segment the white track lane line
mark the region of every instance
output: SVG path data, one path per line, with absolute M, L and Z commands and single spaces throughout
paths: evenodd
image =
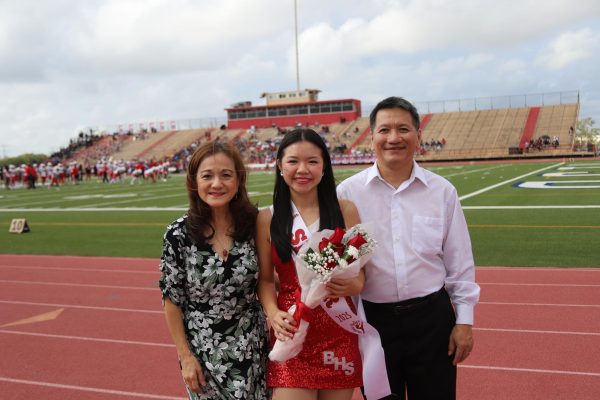
M 124 289 L 127 290 L 151 290 L 156 291 L 155 287 L 150 288 L 148 287 L 126 286 L 109 285 L 89 284 L 80 283 L 60 282 L 33 281 L 13 280 L 6 280 L 0 279 L 0 283 L 28 284 L 37 285 L 60 286 L 87 287 L 102 288 Z M 521 283 L 499 282 L 484 282 L 478 281 L 478 285 L 505 286 L 523 286 L 556 287 L 564 287 L 568 288 L 585 287 L 600 288 L 600 284 L 563 284 L 541 283 Z
M 54 282 L 32 281 L 6 280 L 0 280 L 0 283 L 5 283 L 27 285 L 35 285 L 58 286 L 80 287 L 95 288 L 120 289 L 125 290 L 133 290 L 152 291 L 156 292 L 158 289 L 158 285 L 155 287 L 145 287 L 125 286 L 107 285 L 87 284 L 83 284 L 63 282 Z
M 156 275 L 160 274 L 158 267 L 155 272 L 150 271 L 130 270 L 115 270 L 92 268 L 80 268 L 58 267 L 31 266 L 1 265 L 0 266 L 0 270 L 5 269 L 12 269 L 35 270 L 49 270 L 66 271 L 89 272 L 119 273 L 149 274 Z
M 600 268 L 588 268 L 584 267 L 582 268 L 562 268 L 554 267 L 556 268 L 548 267 L 519 267 L 497 266 L 486 266 L 484 267 L 476 267 L 476 270 L 482 272 L 488 270 L 505 270 L 516 271 L 514 270 L 523 271 L 528 271 L 541 272 L 549 271 L 572 272 L 596 272 L 600 273 Z
M 554 370 L 536 369 L 526 368 L 514 368 L 493 366 L 473 365 L 465 364 L 460 364 L 458 368 L 480 369 L 501 371 L 518 372 L 545 373 L 546 374 L 573 375 L 586 376 L 600 377 L 600 373 L 592 372 L 582 372 L 574 371 Z
M 83 386 L 62 384 L 47 382 L 26 380 L 0 376 L 0 381 L 12 383 L 37 386 L 54 388 L 98 393 L 130 397 L 139 397 L 149 399 L 174 400 L 185 400 L 181 397 L 162 395 L 158 395 L 145 393 L 124 391 L 101 388 Z
M 600 308 L 600 304 L 567 304 L 545 303 L 531 303 L 509 302 L 496 302 L 484 301 L 482 302 L 478 302 L 477 305 L 498 305 L 521 306 L 536 306 L 559 307 L 579 307 Z
M 543 283 L 521 283 L 499 282 L 482 282 L 478 281 L 477 284 L 481 286 L 482 285 L 508 286 L 539 286 L 544 287 L 548 286 L 553 287 L 596 287 L 600 288 L 600 284 L 565 284 Z
M 474 327 L 473 330 L 480 331 L 500 332 L 517 333 L 549 334 L 569 335 L 584 336 L 600 336 L 600 332 L 587 332 L 565 331 L 560 331 L 538 330 L 511 329 L 495 328 L 486 328 Z
M 147 346 L 158 347 L 176 347 L 172 344 L 136 341 L 115 339 L 98 338 L 79 336 L 63 335 L 53 334 L 49 334 L 33 332 L 17 331 L 0 329 L 0 334 L 9 334 L 52 338 L 59 339 L 88 341 L 109 343 L 120 344 L 126 344 Z
M 164 315 L 164 311 L 160 310 L 129 309 L 127 308 L 104 307 L 100 306 L 89 306 L 69 304 L 44 303 L 40 302 L 13 301 L 11 300 L 0 300 L 0 304 L 32 305 L 37 306 L 57 307 L 66 308 L 93 310 L 108 311 L 127 312 L 131 313 L 132 312 L 144 313 L 157 314 Z

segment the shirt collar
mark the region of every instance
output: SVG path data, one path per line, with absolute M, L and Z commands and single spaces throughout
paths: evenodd
M 422 167 L 419 166 L 417 162 L 413 160 L 413 169 L 411 175 L 411 180 L 415 178 L 420 180 L 424 185 L 428 187 L 428 181 L 426 176 L 425 171 Z
M 383 179 L 380 175 L 376 162 L 367 170 L 366 184 L 369 184 L 373 179 L 377 177 L 383 180 Z
M 407 184 L 410 184 L 416 179 L 420 180 L 425 186 L 429 187 L 425 171 L 423 168 L 419 166 L 417 162 L 413 160 L 413 167 L 411 175 L 407 181 L 406 180 Z M 384 178 L 381 175 L 377 166 L 376 161 L 367 171 L 366 184 L 369 184 L 373 179 L 378 178 L 385 182 Z

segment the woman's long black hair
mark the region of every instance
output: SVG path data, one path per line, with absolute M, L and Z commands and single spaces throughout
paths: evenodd
M 326 229 L 332 229 L 345 226 L 343 217 L 336 193 L 336 186 L 330 156 L 323 140 L 314 130 L 301 128 L 286 133 L 278 149 L 273 198 L 273 214 L 270 229 L 271 240 L 282 262 L 290 262 L 292 249 L 291 240 L 293 221 L 290 190 L 280 173 L 279 164 L 282 160 L 285 150 L 289 145 L 302 141 L 310 142 L 321 149 L 322 156 L 324 163 L 323 175 L 317 187 L 320 217 L 319 230 Z

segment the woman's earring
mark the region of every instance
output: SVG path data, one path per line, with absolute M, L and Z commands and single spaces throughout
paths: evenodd
M 280 176 L 283 177 L 283 173 L 284 172 L 280 171 Z

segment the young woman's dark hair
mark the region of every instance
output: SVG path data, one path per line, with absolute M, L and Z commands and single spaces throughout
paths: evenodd
M 336 186 L 330 156 L 323 140 L 314 130 L 301 128 L 286 133 L 280 144 L 277 154 L 277 162 L 275 174 L 275 183 L 273 195 L 273 214 L 270 229 L 271 240 L 275 247 L 282 262 L 290 261 L 292 252 L 291 239 L 293 221 L 290 190 L 280 173 L 279 163 L 281 162 L 287 147 L 301 141 L 307 141 L 321 149 L 324 168 L 321 180 L 317 187 L 320 217 L 319 230 L 326 229 L 334 229 L 338 227 L 345 227 L 343 217 L 336 193 Z
M 198 147 L 193 154 L 189 163 L 186 181 L 189 203 L 187 226 L 190 235 L 197 244 L 202 244 L 214 236 L 214 228 L 211 224 L 212 210 L 199 196 L 197 190 L 197 175 L 200 164 L 207 158 L 222 153 L 233 161 L 238 180 L 238 189 L 236 194 L 229 204 L 234 226 L 234 234 L 233 238 L 237 241 L 244 241 L 253 237 L 255 232 L 257 209 L 250 201 L 246 190 L 247 172 L 240 154 L 238 150 L 230 144 L 218 142 L 208 142 Z

